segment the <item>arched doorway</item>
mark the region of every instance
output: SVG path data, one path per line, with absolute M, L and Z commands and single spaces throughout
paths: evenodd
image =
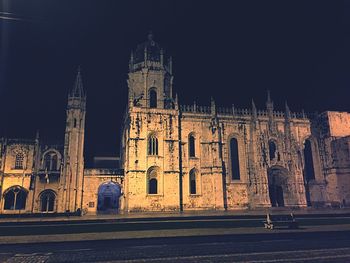
M 53 190 L 44 190 L 40 195 L 40 206 L 41 212 L 53 212 L 54 210 L 55 205 L 56 195 Z
M 121 188 L 119 184 L 111 181 L 107 182 L 106 182 L 101 185 L 100 186 L 98 190 L 98 203 L 97 210 L 100 212 L 117 212 L 119 208 L 119 199 L 121 195 Z
M 285 191 L 288 178 L 288 172 L 285 168 L 277 166 L 274 166 L 268 169 L 269 194 L 271 205 L 273 207 L 284 207 L 285 205 Z
M 7 189 L 4 193 L 4 210 L 24 210 L 26 205 L 27 194 L 27 190 L 20 186 L 14 186 Z

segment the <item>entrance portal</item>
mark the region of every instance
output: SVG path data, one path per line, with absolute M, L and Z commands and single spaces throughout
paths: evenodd
M 120 185 L 111 181 L 109 182 L 104 183 L 99 187 L 98 194 L 98 203 L 97 210 L 100 212 L 117 212 L 119 208 L 119 199 L 121 195 L 121 189 Z
M 268 169 L 269 194 L 271 205 L 273 207 L 284 207 L 284 189 L 288 179 L 287 174 L 288 176 L 288 172 L 285 168 L 281 167 L 276 167 L 276 166 Z

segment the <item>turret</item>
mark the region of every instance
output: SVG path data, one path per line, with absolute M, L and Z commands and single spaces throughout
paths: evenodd
M 253 98 L 252 100 L 252 117 L 253 121 L 257 121 L 257 111 Z
M 83 156 L 84 146 L 85 116 L 86 112 L 86 95 L 83 89 L 83 86 L 80 67 L 72 90 L 69 94 L 66 113 L 66 125 L 64 151 L 64 159 L 62 175 L 60 179 L 59 191 L 60 201 L 58 208 L 59 212 L 64 212 L 68 211 L 73 212 L 82 208 L 83 182 L 84 158 Z
M 145 42 L 137 46 L 136 50 L 131 53 L 129 64 L 129 76 L 128 80 L 129 96 L 129 101 L 132 101 L 133 106 L 155 108 L 172 108 L 172 103 L 169 102 L 173 101 L 172 90 L 173 83 L 172 66 L 171 58 L 168 57 L 164 51 L 154 40 L 153 33 L 150 32 Z
M 270 96 L 270 92 L 268 89 L 267 94 L 267 96 L 266 107 L 269 120 L 268 122 L 269 124 L 269 129 L 271 133 L 274 133 L 276 128 L 274 124 L 273 117 L 273 110 L 274 106 Z
M 290 122 L 291 118 L 291 112 L 288 106 L 287 102 L 285 102 L 285 120 L 288 122 Z
M 267 95 L 266 108 L 269 114 L 270 113 L 272 114 L 274 106 L 272 99 L 271 101 L 270 90 L 267 90 Z

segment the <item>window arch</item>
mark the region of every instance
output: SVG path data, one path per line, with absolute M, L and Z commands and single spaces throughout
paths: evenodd
M 156 136 L 154 135 L 156 134 L 151 134 L 148 139 L 148 155 L 158 155 L 158 140 Z
M 196 178 L 196 172 L 194 168 L 192 170 L 191 169 L 189 174 L 190 188 L 190 194 L 197 194 Z
M 311 141 L 310 139 L 306 139 L 304 145 L 304 160 L 305 164 L 304 169 L 304 173 L 306 181 L 314 180 L 315 179 L 314 166 L 313 161 L 312 146 Z
M 53 152 L 49 152 L 44 155 L 44 169 L 50 171 L 57 170 L 58 168 L 58 158 L 57 153 Z
M 233 180 L 240 180 L 240 172 L 239 161 L 238 144 L 238 140 L 235 138 L 231 138 L 229 148 L 230 146 L 230 156 L 231 172 L 231 176 Z
M 44 190 L 40 195 L 41 212 L 50 212 L 54 211 L 55 202 L 56 196 L 55 192 L 52 190 Z
M 15 169 L 23 169 L 24 154 L 22 153 L 17 153 L 15 159 Z
M 158 194 L 158 169 L 155 167 L 149 168 L 147 177 L 148 179 L 148 194 Z
M 195 138 L 193 134 L 190 134 L 188 138 L 189 146 L 188 144 L 189 150 L 189 157 L 195 157 Z
M 149 92 L 149 107 L 152 108 L 157 108 L 157 93 L 155 88 L 151 88 Z
M 268 144 L 269 146 L 269 155 L 270 161 L 276 158 L 276 152 L 277 148 L 275 142 L 271 140 L 270 140 Z
M 14 186 L 10 188 L 4 193 L 4 210 L 21 210 L 25 209 L 27 196 L 27 191 L 22 187 L 18 186 Z

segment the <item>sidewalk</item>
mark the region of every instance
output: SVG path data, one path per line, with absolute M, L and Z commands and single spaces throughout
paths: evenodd
M 173 229 L 157 230 L 131 231 L 112 232 L 94 233 L 64 234 L 52 235 L 16 236 L 0 236 L 0 245 L 9 244 L 25 244 L 44 243 L 67 242 L 86 241 L 109 240 L 123 240 L 134 239 L 174 237 L 216 236 L 221 235 L 248 235 L 284 233 L 327 232 L 331 231 L 336 232 L 350 231 L 350 224 L 344 224 L 342 225 L 334 225 L 312 226 L 302 227 L 299 229 L 279 229 L 269 230 L 264 228 L 263 226 L 259 227 L 226 228 L 208 228 L 186 229 L 181 229 L 171 230 Z
M 0 223 L 13 222 L 42 222 L 49 221 L 47 222 L 66 221 L 94 221 L 113 220 L 118 219 L 122 220 L 135 219 L 163 219 L 197 217 L 248 217 L 265 217 L 267 212 L 271 214 L 285 214 L 292 213 L 295 215 L 331 215 L 350 214 L 350 208 L 335 209 L 325 208 L 302 208 L 298 209 L 282 208 L 260 208 L 262 209 L 247 210 L 249 209 L 243 210 L 215 211 L 211 210 L 209 211 L 195 211 L 173 212 L 145 212 L 131 213 L 109 214 L 89 214 L 82 216 L 67 216 L 47 217 L 9 218 L 0 218 Z

